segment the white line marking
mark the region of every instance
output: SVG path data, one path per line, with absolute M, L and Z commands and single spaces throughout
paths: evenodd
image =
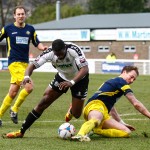
M 62 123 L 60 122 L 64 123 L 66 121 L 56 120 L 48 120 L 38 121 L 38 120 L 34 122 L 43 123 Z M 141 118 L 132 118 L 130 119 L 124 119 L 122 120 L 127 120 L 138 121 L 136 120 L 141 121 L 146 121 L 150 119 L 145 118 L 147 119 Z M 84 120 L 71 120 L 71 122 L 84 122 Z M 3 123 L 12 123 L 12 121 L 3 121 Z M 23 123 L 23 121 L 19 121 L 17 122 Z
M 37 122 L 51 123 L 57 123 L 58 121 L 58 123 L 62 122 L 62 123 L 66 121 L 64 120 L 65 121 L 61 120 L 48 120 L 38 121 L 38 120 L 34 122 Z M 141 121 L 146 120 L 150 120 L 147 118 L 132 118 L 128 119 L 126 118 L 122 120 L 128 120 L 137 121 L 137 120 Z M 126 114 L 120 114 L 120 116 L 130 116 L 135 115 L 133 116 L 137 115 L 135 116 L 139 115 L 143 115 L 139 113 L 128 113 Z M 80 119 L 72 119 L 71 122 L 84 122 L 84 120 Z M 12 121 L 3 121 L 3 123 L 12 123 Z M 22 121 L 18 121 L 22 123 L 24 122 Z

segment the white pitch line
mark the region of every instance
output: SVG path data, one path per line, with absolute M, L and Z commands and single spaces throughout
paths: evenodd
M 48 120 L 38 121 L 38 120 L 35 122 L 41 122 L 50 123 L 54 123 L 58 122 L 58 123 L 62 122 L 62 123 L 66 121 L 60 120 Z M 146 120 L 150 120 L 147 118 L 131 118 L 129 119 L 126 118 L 122 120 L 131 120 L 136 121 L 137 120 L 141 121 Z M 139 113 L 128 113 L 126 114 L 120 114 L 120 116 L 132 116 L 135 115 L 133 116 L 138 115 L 142 115 Z M 84 120 L 80 119 L 75 119 L 71 120 L 71 122 L 84 122 Z M 3 123 L 12 123 L 12 121 L 3 121 Z M 18 121 L 22 123 L 24 122 L 22 121 Z
M 139 113 L 128 113 L 126 114 L 118 114 L 121 116 L 127 116 L 138 115 L 142 115 Z
M 62 121 L 62 123 L 66 121 L 56 120 L 44 120 L 42 121 L 37 121 L 35 122 L 42 123 L 61 123 Z M 138 121 L 136 120 L 140 121 L 144 121 L 145 119 L 145 121 L 150 119 L 145 118 L 147 119 L 141 118 L 132 118 L 130 119 L 124 119 L 122 120 L 127 120 Z M 84 120 L 71 120 L 71 122 L 84 122 Z M 3 123 L 12 123 L 12 121 L 3 121 Z M 23 123 L 23 121 L 19 121 L 17 122 Z

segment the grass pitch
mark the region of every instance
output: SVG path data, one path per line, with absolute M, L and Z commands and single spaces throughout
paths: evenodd
M 150 149 L 150 120 L 138 113 L 128 101 L 128 100 L 123 97 L 120 99 L 116 105 L 116 107 L 122 118 L 125 122 L 131 124 L 137 129 L 132 133 L 130 138 L 106 138 L 95 135 L 91 137 L 92 142 L 76 142 L 67 140 L 63 140 L 59 138 L 57 132 L 58 128 L 64 121 L 64 117 L 67 111 L 71 101 L 70 90 L 69 92 L 65 94 L 52 104 L 43 114 L 31 127 L 26 133 L 22 139 L 4 139 L 0 136 L 0 149 L 9 150 L 65 150 L 102 150 L 146 150 Z M 39 73 L 35 72 L 37 73 L 33 73 L 32 78 L 34 82 L 34 91 L 28 96 L 26 100 L 22 105 L 19 112 L 19 124 L 13 124 L 9 117 L 9 109 L 3 117 L 3 125 L 0 129 L 0 135 L 7 132 L 19 130 L 23 121 L 27 115 L 34 107 L 38 103 L 42 96 L 48 84 L 54 77 L 54 73 Z M 150 110 L 150 102 L 149 98 L 150 88 L 150 81 L 149 76 L 139 76 L 135 82 L 131 86 L 137 98 Z M 117 75 L 95 74 L 90 74 L 90 80 L 88 96 L 88 99 L 98 87 L 106 80 Z M 9 88 L 9 84 L 10 76 L 8 72 L 0 72 L 0 105 L 4 97 L 7 93 Z M 74 119 L 70 122 L 75 126 L 77 131 L 78 131 L 81 125 L 84 121 L 82 115 L 79 120 Z

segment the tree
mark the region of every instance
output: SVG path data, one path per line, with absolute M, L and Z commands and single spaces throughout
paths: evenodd
M 0 26 L 1 28 L 5 25 L 14 21 L 13 14 L 13 8 L 17 5 L 22 5 L 26 7 L 28 16 L 29 16 L 29 19 L 27 19 L 28 24 L 29 23 L 38 23 L 53 20 L 55 20 L 56 16 L 56 1 L 58 0 L 31 0 L 0 0 Z M 61 17 L 64 18 L 79 15 L 84 13 L 84 11 L 79 4 L 80 2 L 80 0 L 60 0 L 62 6 L 61 9 Z M 76 5 L 77 4 L 79 5 Z
M 1 22 L 0 26 L 1 28 L 6 24 L 13 21 L 14 20 L 13 15 L 13 8 L 17 5 L 23 4 L 21 3 L 24 1 L 20 0 L 6 0 L 8 1 L 4 0 L 0 0 L 0 10 Z
M 0 7 L 1 19 L 1 26 L 2 28 L 5 24 L 4 16 L 3 11 L 3 2 L 4 1 L 0 0 Z
M 41 23 L 42 22 L 51 21 L 56 19 L 56 7 L 55 5 L 57 4 L 47 4 L 43 5 L 39 5 L 32 13 L 32 16 L 27 19 L 27 22 L 31 24 Z M 65 18 L 79 15 L 86 13 L 85 12 L 81 7 L 80 5 L 70 6 L 66 4 L 63 4 L 61 7 L 61 18 Z
M 148 0 L 89 0 L 89 4 L 88 2 L 89 9 L 88 13 L 93 14 L 103 14 L 120 13 L 132 13 L 141 12 L 145 12 L 146 9 L 147 11 L 150 10 L 145 7 L 148 2 Z

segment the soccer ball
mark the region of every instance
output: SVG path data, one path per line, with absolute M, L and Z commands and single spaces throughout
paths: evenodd
M 63 124 L 59 126 L 58 130 L 58 134 L 60 138 L 64 139 L 68 139 L 72 137 L 74 135 L 75 135 L 76 130 L 74 126 L 72 124 L 68 123 L 63 123 Z

